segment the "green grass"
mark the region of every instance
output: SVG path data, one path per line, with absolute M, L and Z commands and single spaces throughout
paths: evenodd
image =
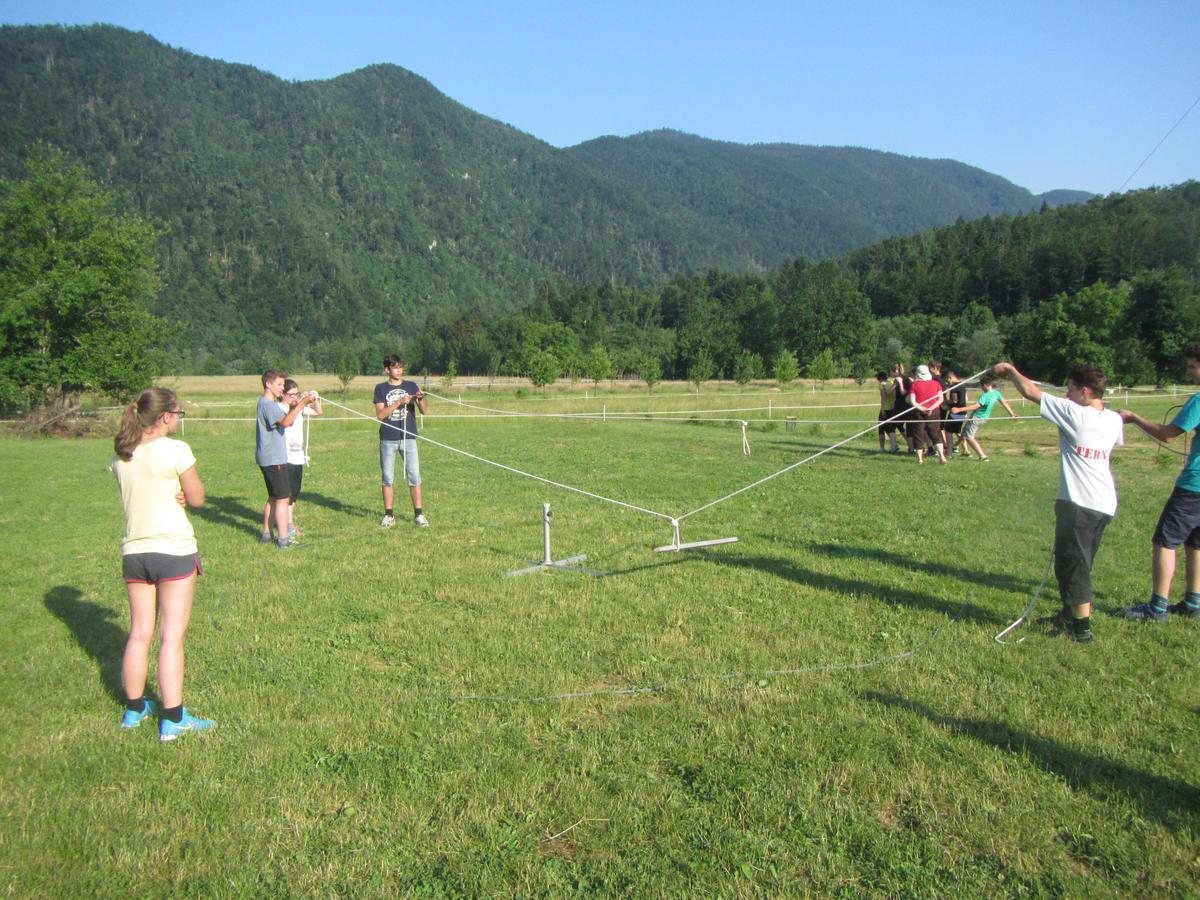
M 1097 642 L 1081 647 L 1028 628 L 1025 643 L 1000 647 L 991 638 L 1020 612 L 1042 577 L 1051 541 L 1058 461 L 1052 426 L 999 419 L 980 432 L 993 463 L 925 464 L 875 453 L 872 435 L 684 522 L 683 540 L 740 535 L 740 543 L 677 555 L 650 551 L 670 540 L 670 523 L 546 486 L 428 445 L 421 453 L 430 528 L 380 530 L 375 428 L 368 423 L 319 422 L 298 516 L 307 546 L 286 554 L 256 544 L 263 494 L 247 423 L 188 423 L 210 502 L 192 516 L 205 565 L 188 640 L 187 704 L 220 723 L 216 732 L 160 746 L 151 727 L 119 734 L 119 663 L 129 615 L 119 569 L 120 509 L 105 438 L 41 441 L 0 438 L 0 710 L 0 894 L 551 895 L 1194 895 L 1200 883 L 1200 695 L 1194 670 L 1200 624 L 1134 625 L 1105 614 L 1147 593 L 1149 536 L 1180 460 L 1130 431 L 1115 463 L 1122 504 L 1096 561 Z M 775 420 L 751 426 L 751 456 L 743 456 L 737 426 L 549 419 L 427 420 L 427 435 L 502 463 L 673 516 L 691 510 L 854 433 L 870 409 L 805 412 L 848 422 L 783 430 Z M 554 556 L 584 554 L 602 577 L 563 573 L 505 576 L 542 556 L 541 503 L 552 503 Z M 561 701 L 468 701 L 467 696 L 523 698 L 662 685 L 659 691 Z M 696 409 L 697 395 L 658 391 L 629 410 Z M 757 406 L 766 396 L 702 390 L 705 407 Z M 230 399 L 199 384 L 182 399 L 214 404 Z M 860 670 L 840 669 L 917 649 L 912 656 Z M 1155 419 L 1172 399 L 1135 401 Z M 560 396 L 547 406 L 591 406 Z M 1040 612 L 1058 603 L 1051 583 Z

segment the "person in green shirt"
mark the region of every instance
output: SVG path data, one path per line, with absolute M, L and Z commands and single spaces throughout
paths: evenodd
M 978 441 L 976 436 L 979 430 L 991 415 L 997 403 L 1001 404 L 1012 418 L 1017 418 L 1016 413 L 995 387 L 995 378 L 991 375 L 984 375 L 979 382 L 983 392 L 975 403 L 950 409 L 952 414 L 970 414 L 962 429 L 956 450 L 962 450 L 964 443 L 969 449 L 964 450 L 966 456 L 971 456 L 970 449 L 974 450 L 982 461 L 988 461 L 989 458 Z

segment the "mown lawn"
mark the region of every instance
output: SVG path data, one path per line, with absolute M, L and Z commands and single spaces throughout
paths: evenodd
M 1095 568 L 1097 642 L 1081 647 L 1029 626 L 1020 645 L 992 641 L 1028 602 L 1047 567 L 1058 466 L 1056 433 L 1046 423 L 994 421 L 980 434 L 994 461 L 943 466 L 877 454 L 871 435 L 683 522 L 684 541 L 738 535 L 741 542 L 677 555 L 651 552 L 671 539 L 670 522 L 547 486 L 435 447 L 421 448 L 430 529 L 381 529 L 375 427 L 360 421 L 318 423 L 299 513 L 306 546 L 282 553 L 256 543 L 263 496 L 248 423 L 198 421 L 238 413 L 190 383 L 197 406 L 186 433 L 209 491 L 208 507 L 192 515 L 205 565 L 188 642 L 187 705 L 219 722 L 217 731 L 160 746 L 152 726 L 119 733 L 120 661 L 128 614 L 119 568 L 120 506 L 108 465 L 111 439 L 0 440 L 0 892 L 12 895 L 561 895 L 1195 895 L 1200 885 L 1200 692 L 1194 670 L 1200 622 L 1140 627 L 1107 614 L 1148 592 L 1149 535 L 1181 460 L 1131 431 L 1114 464 L 1122 501 Z M 535 418 L 426 419 L 427 436 L 503 464 L 675 517 L 854 434 L 871 395 L 810 394 L 795 432 L 754 411 L 746 457 L 737 425 Z M 728 391 L 547 400 L 535 411 L 757 406 L 765 398 Z M 505 574 L 542 557 L 541 503 L 552 503 L 554 556 L 584 554 L 595 573 Z M 517 401 L 479 390 L 463 401 L 517 409 Z M 1168 397 L 1132 401 L 1156 419 L 1179 400 Z M 1053 612 L 1058 598 L 1051 579 L 1038 612 Z

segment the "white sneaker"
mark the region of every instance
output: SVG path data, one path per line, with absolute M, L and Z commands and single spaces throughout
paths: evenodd
M 389 528 L 395 525 L 395 519 L 394 515 L 383 515 L 381 522 L 381 527 L 385 528 Z
M 428 527 L 429 523 L 425 516 L 422 514 L 416 516 L 414 520 L 415 524 L 419 527 Z

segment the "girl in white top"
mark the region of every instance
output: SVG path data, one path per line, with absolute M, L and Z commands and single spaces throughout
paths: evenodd
M 191 716 L 183 706 L 184 639 L 190 618 L 197 577 L 201 572 L 195 537 L 183 506 L 200 507 L 206 495 L 189 445 L 167 436 L 175 432 L 183 414 L 173 392 L 163 389 L 148 389 L 126 407 L 114 445 L 115 453 L 112 468 L 119 486 L 126 519 L 122 546 L 124 579 L 127 585 L 131 614 L 131 627 L 122 662 L 122 677 L 127 700 L 121 727 L 134 728 L 156 711 L 156 704 L 144 696 L 156 615 L 159 619 L 160 643 L 157 672 L 161 698 L 160 739 L 166 742 L 186 733 L 211 728 L 216 723 Z

